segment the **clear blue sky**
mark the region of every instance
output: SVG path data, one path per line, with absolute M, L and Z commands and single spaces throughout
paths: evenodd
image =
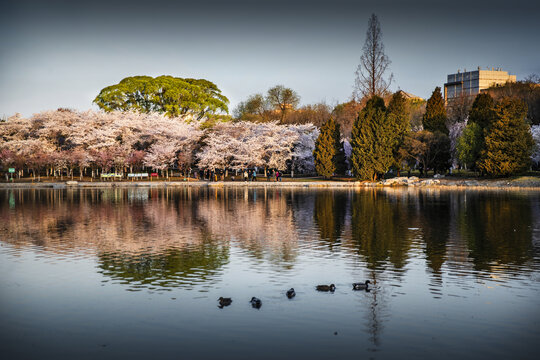
M 391 68 L 396 80 L 393 86 L 423 97 L 428 97 L 435 86 L 442 86 L 448 74 L 460 69 L 474 69 L 478 66 L 501 67 L 521 79 L 532 73 L 540 74 L 540 32 L 538 23 L 539 5 L 532 1 L 455 1 L 451 2 L 423 1 L 273 1 L 261 3 L 254 1 L 116 1 L 50 1 L 2 0 L 0 5 L 0 117 L 19 112 L 26 116 L 42 110 L 69 107 L 83 110 L 92 107 L 92 101 L 102 88 L 134 75 L 167 75 L 208 79 L 217 84 L 231 101 L 231 108 L 251 94 L 264 91 L 278 83 L 293 88 L 299 93 L 303 104 L 325 101 L 330 104 L 347 101 L 350 96 L 370 14 L 375 12 L 380 20 L 386 52 L 392 62 Z

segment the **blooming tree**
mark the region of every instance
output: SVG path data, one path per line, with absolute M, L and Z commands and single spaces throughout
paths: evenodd
M 275 122 L 265 123 L 239 122 L 235 123 L 224 123 L 218 124 L 209 132 L 204 140 L 204 145 L 197 155 L 199 167 L 215 169 L 220 168 L 238 170 L 250 167 L 258 167 L 282 169 L 286 169 L 291 161 L 300 171 L 311 169 L 313 161 L 312 154 L 315 140 L 318 134 L 317 128 L 311 124 L 301 125 L 279 125 Z

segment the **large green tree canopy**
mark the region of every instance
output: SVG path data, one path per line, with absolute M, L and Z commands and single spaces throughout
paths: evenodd
M 192 115 L 198 120 L 208 115 L 223 112 L 228 113 L 228 106 L 229 100 L 222 94 L 220 89 L 212 82 L 202 79 L 179 78 L 164 75 L 154 78 L 147 76 L 137 76 L 124 78 L 117 84 L 105 87 L 93 101 L 104 111 L 125 110 L 136 110 L 144 112 L 160 112 L 171 116 Z

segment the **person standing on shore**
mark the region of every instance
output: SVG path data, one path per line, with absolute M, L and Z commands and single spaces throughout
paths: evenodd
M 248 174 L 247 170 L 244 170 L 243 177 L 244 175 L 244 181 L 247 182 L 248 180 Z

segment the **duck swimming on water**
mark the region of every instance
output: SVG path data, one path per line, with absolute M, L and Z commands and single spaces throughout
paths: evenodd
M 371 281 L 367 280 L 363 283 L 353 283 L 353 290 L 368 290 L 368 284 L 370 284 L 370 282 Z
M 335 291 L 335 285 L 333 284 L 329 285 L 317 285 L 316 288 L 317 291 L 321 291 L 328 292 L 328 291 L 333 292 Z
M 232 301 L 232 299 L 230 298 L 225 298 L 221 297 L 218 299 L 219 303 L 218 307 L 221 308 L 231 305 Z
M 286 296 L 290 299 L 294 297 L 295 297 L 296 294 L 294 288 L 289 289 L 286 293 Z
M 252 297 L 251 301 L 250 299 L 250 302 L 253 308 L 255 308 L 259 309 L 262 305 L 262 301 L 259 299 L 255 297 Z

